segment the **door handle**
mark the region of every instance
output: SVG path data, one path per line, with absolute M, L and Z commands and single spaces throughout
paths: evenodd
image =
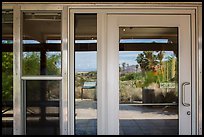
M 186 85 L 190 85 L 190 83 L 188 82 L 184 82 L 182 85 L 182 103 L 184 106 L 189 107 L 190 105 L 190 104 L 185 102 L 185 87 Z

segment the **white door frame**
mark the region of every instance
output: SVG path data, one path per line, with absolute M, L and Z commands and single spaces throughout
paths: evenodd
M 107 14 L 111 13 L 144 14 L 172 14 L 176 15 L 185 14 L 191 16 L 192 30 L 192 71 L 193 69 L 192 78 L 192 106 L 196 106 L 192 110 L 192 134 L 202 134 L 202 30 L 202 5 L 195 2 L 189 3 L 173 3 L 172 7 L 172 2 L 166 3 L 139 3 L 135 2 L 130 4 L 122 3 L 86 3 L 82 4 L 72 3 L 34 3 L 17 3 L 2 2 L 2 9 L 13 9 L 14 13 L 13 30 L 13 39 L 15 45 L 13 51 L 14 55 L 13 64 L 13 82 L 14 96 L 13 100 L 14 104 L 14 131 L 13 129 L 14 134 L 23 134 L 23 130 L 22 104 L 21 100 L 22 100 L 21 92 L 22 88 L 21 77 L 21 73 L 20 58 L 22 29 L 21 26 L 21 10 L 31 10 L 35 11 L 40 10 L 63 10 L 63 15 L 62 23 L 64 28 L 62 34 L 63 34 L 62 43 L 64 48 L 62 52 L 63 52 L 63 58 L 67 58 L 62 67 L 65 73 L 62 73 L 63 76 L 61 77 L 64 85 L 67 83 L 67 87 L 64 87 L 64 90 L 67 91 L 68 95 L 64 94 L 64 101 L 62 105 L 64 105 L 65 110 L 63 111 L 62 126 L 64 130 L 61 130 L 61 134 L 74 134 L 74 117 L 73 113 L 74 109 L 74 99 L 72 95 L 74 89 L 71 85 L 73 84 L 73 74 L 74 70 L 72 66 L 74 65 L 73 58 L 73 38 L 74 34 L 73 29 L 73 18 L 72 14 L 76 12 L 81 13 L 97 13 L 97 36 L 98 40 L 97 53 L 98 73 L 97 75 L 98 79 L 97 84 L 98 96 L 102 98 L 98 100 L 98 121 L 97 134 L 111 134 L 108 131 L 108 122 L 107 118 L 108 110 L 106 107 L 108 105 L 106 101 L 107 94 L 102 91 L 105 91 L 107 86 L 107 73 L 106 68 L 107 56 L 107 39 L 106 35 L 107 19 Z M 66 13 L 68 17 L 66 19 L 65 15 Z M 65 64 L 65 68 L 63 67 Z
M 59 96 L 60 96 L 59 104 L 59 108 L 64 108 L 59 110 L 60 120 L 59 129 L 60 127 L 60 134 L 68 134 L 67 109 L 67 100 L 68 94 L 67 90 L 68 84 L 67 59 L 67 33 L 68 35 L 67 28 L 67 20 L 68 18 L 66 6 L 64 9 L 57 7 L 56 6 L 53 10 L 53 7 L 49 7 L 37 6 L 29 7 L 29 6 L 26 8 L 21 5 L 16 5 L 12 8 L 14 9 L 13 14 L 13 35 L 13 42 L 15 46 L 13 46 L 14 59 L 13 60 L 13 84 L 14 82 L 13 89 L 13 108 L 14 116 L 13 127 L 13 131 L 14 135 L 25 135 L 26 133 L 26 117 L 25 112 L 26 114 L 25 105 L 26 107 L 25 100 L 25 91 L 23 87 L 24 85 L 25 87 L 25 81 L 28 80 L 57 80 L 61 83 Z M 23 12 L 30 11 L 37 12 L 38 10 L 45 11 L 61 11 L 62 20 L 61 18 L 62 28 L 61 34 L 62 46 L 61 50 L 62 56 L 62 71 L 60 76 L 23 76 L 22 73 L 22 52 L 23 24 Z
M 125 8 L 119 9 L 116 8 L 98 9 L 95 7 L 88 9 L 82 6 L 75 6 L 69 7 L 70 19 L 70 26 L 69 24 L 70 31 L 69 35 L 70 41 L 70 66 L 74 65 L 74 60 L 73 56 L 74 50 L 74 40 L 73 42 L 74 36 L 74 13 L 97 13 L 97 97 L 98 95 L 97 104 L 97 134 L 101 135 L 102 134 L 119 134 L 119 128 L 118 130 L 119 123 L 117 122 L 114 123 L 113 121 L 118 119 L 117 111 L 119 106 L 115 106 L 116 102 L 112 101 L 114 100 L 118 101 L 119 97 L 110 91 L 118 91 L 118 87 L 112 85 L 115 85 L 119 79 L 118 78 L 118 74 L 112 72 L 118 72 L 118 68 L 114 68 L 114 70 L 110 71 L 113 66 L 118 65 L 112 61 L 119 58 L 115 52 L 108 44 L 111 40 L 107 35 L 109 32 L 107 21 L 109 14 L 127 14 L 158 15 L 164 14 L 170 15 L 168 14 L 175 15 L 186 15 L 190 16 L 192 39 L 190 46 L 192 51 L 190 51 L 192 57 L 189 58 L 192 60 L 192 71 L 196 69 L 193 66 L 195 62 L 195 37 L 194 33 L 195 25 L 195 11 L 193 10 L 176 9 L 166 8 L 156 9 L 152 8 L 144 9 L 129 9 Z M 74 68 L 70 67 L 70 88 L 69 93 L 71 98 L 74 98 L 74 86 L 73 88 Z M 196 127 L 195 122 L 196 110 L 192 109 L 191 115 L 192 117 L 192 134 L 196 134 L 195 131 Z M 74 100 L 70 101 L 71 108 L 69 112 L 71 116 L 69 120 L 74 122 L 74 114 L 73 116 L 74 109 Z M 192 75 L 191 88 L 195 90 L 195 75 L 193 72 Z M 74 135 L 74 123 L 70 122 L 70 133 Z M 191 106 L 195 105 L 196 97 L 194 92 L 192 95 L 192 102 Z
M 107 64 L 107 75 L 110 85 L 107 85 L 107 91 L 110 97 L 108 101 L 112 105 L 108 105 L 109 109 L 112 113 L 108 117 L 113 120 L 109 125 L 110 130 L 115 132 L 113 134 L 119 134 L 119 117 L 118 119 L 119 111 L 119 72 L 118 67 L 119 61 L 118 56 L 119 58 L 119 27 L 178 27 L 178 49 L 179 55 L 178 59 L 179 65 L 179 104 L 179 134 L 183 135 L 184 134 L 192 134 L 191 131 L 192 124 L 191 121 L 191 115 L 187 115 L 187 112 L 192 112 L 191 99 L 191 86 L 185 86 L 185 96 L 182 95 L 182 85 L 184 82 L 188 82 L 192 85 L 191 74 L 191 49 L 192 51 L 191 43 L 191 39 L 190 19 L 190 15 L 126 15 L 108 14 L 108 24 L 107 31 L 108 41 L 107 45 L 108 47 L 107 58 L 109 58 Z M 185 102 L 189 103 L 191 105 L 186 107 L 186 106 L 182 105 L 182 99 L 185 98 Z

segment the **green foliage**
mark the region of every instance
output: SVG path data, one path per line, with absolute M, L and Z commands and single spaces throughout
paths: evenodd
M 128 73 L 126 74 L 125 75 L 120 77 L 120 79 L 121 81 L 134 80 L 136 76 L 135 77 L 136 73 Z
M 24 53 L 23 61 L 22 65 L 23 67 L 22 71 L 23 75 L 40 75 L 40 53 L 38 52 L 28 52 Z
M 59 62 L 61 58 L 61 55 L 59 54 L 55 54 L 51 55 L 51 56 L 47 58 L 47 70 L 46 74 L 49 75 L 60 75 L 61 73 L 61 69 L 57 67 L 57 62 Z
M 158 76 L 153 73 L 152 71 L 149 71 L 145 73 L 144 82 L 142 86 L 143 87 L 147 87 L 152 83 L 159 83 L 159 81 Z
M 13 88 L 13 53 L 11 52 L 2 52 L 2 99 L 5 100 L 12 100 Z M 24 52 L 22 63 L 22 71 L 23 75 L 40 75 L 40 52 L 26 52 L 25 54 Z M 46 68 L 47 75 L 60 75 L 61 71 L 61 70 L 57 65 L 56 63 L 60 62 L 61 56 L 60 54 L 54 54 L 52 55 L 47 57 Z M 35 83 L 30 87 L 33 89 L 38 88 L 38 84 L 37 86 Z
M 148 59 L 145 57 L 145 54 L 141 53 L 137 56 L 136 60 L 138 64 L 140 64 L 141 69 L 144 73 L 144 71 L 150 69 L 148 67 L 150 66 L 148 65 L 149 63 Z
M 131 72 L 133 73 L 127 73 L 123 76 L 120 77 L 120 81 L 134 81 L 134 85 L 135 87 L 139 87 L 143 88 L 147 87 L 152 83 L 158 83 L 164 80 L 161 78 L 163 78 L 161 74 L 159 74 L 155 75 L 153 71 L 146 71 L 148 72 L 141 73 L 137 73 Z
M 26 52 L 25 54 L 24 52 L 23 63 L 23 75 L 40 75 L 40 52 Z M 62 60 L 60 60 L 61 58 L 61 54 L 56 53 L 54 54 L 53 54 L 49 56 L 47 56 L 46 61 L 46 75 L 60 75 L 61 73 L 61 67 L 58 67 L 58 63 Z
M 126 73 L 125 75 L 121 76 L 120 77 L 121 82 L 122 81 L 135 80 L 141 79 L 141 78 L 145 76 L 141 73 L 136 73 L 132 72 L 130 73 Z
M 137 56 L 136 60 L 138 63 L 139 64 L 140 64 L 141 69 L 143 72 L 148 71 L 152 71 L 155 67 L 157 65 L 161 65 L 162 60 L 164 56 L 164 55 L 163 51 L 159 51 L 158 54 L 154 54 L 157 52 L 153 51 L 143 51 L 143 53 L 141 53 Z
M 143 96 L 142 93 L 144 89 L 150 89 L 154 88 L 155 97 L 154 101 L 159 102 L 172 102 L 172 101 L 176 102 L 177 97 L 176 93 L 177 95 L 176 89 L 172 89 L 172 93 L 167 93 L 166 94 L 167 90 L 159 88 L 159 83 L 164 82 L 176 82 L 177 78 L 176 71 L 177 73 L 177 63 L 175 58 L 170 56 L 171 57 L 168 57 L 166 61 L 163 61 L 164 56 L 164 52 L 162 51 L 145 51 L 137 55 L 136 61 L 139 64 L 142 71 L 140 72 L 126 72 L 120 73 L 120 101 L 123 102 L 130 102 L 133 100 L 137 101 L 141 101 Z M 123 62 L 123 66 L 125 66 L 124 64 Z M 121 70 L 123 70 L 122 67 Z M 141 89 L 141 91 L 138 90 Z
M 2 72 L 4 72 L 8 74 L 11 74 L 13 71 L 13 53 L 9 52 L 2 52 Z
M 2 52 L 2 99 L 3 101 L 8 100 L 12 100 L 13 82 L 13 53 L 7 52 Z
M 148 87 L 151 83 L 158 83 L 164 80 L 164 76 L 163 76 L 161 68 L 162 64 L 162 60 L 164 56 L 164 52 L 162 51 L 158 51 L 157 55 L 155 51 L 144 51 L 144 52 L 139 54 L 136 59 L 136 60 L 139 64 L 141 68 L 142 72 L 142 74 L 141 75 L 145 78 L 142 78 L 138 81 L 136 81 L 136 86 L 144 88 L 144 87 Z M 157 67 L 157 71 L 156 69 Z

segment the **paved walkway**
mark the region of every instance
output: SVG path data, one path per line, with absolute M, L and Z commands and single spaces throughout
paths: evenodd
M 164 135 L 168 134 L 173 135 L 178 134 L 178 121 L 177 108 L 172 106 L 144 106 L 128 105 L 120 104 L 120 109 L 119 113 L 120 121 L 119 120 L 120 128 L 120 134 L 123 135 Z M 96 107 L 97 107 L 96 101 L 84 99 L 83 100 L 79 99 L 77 99 L 75 104 L 76 106 L 76 131 L 75 129 L 76 134 L 81 135 L 96 135 L 97 133 L 97 111 Z M 43 128 L 41 132 L 37 132 L 35 131 L 40 131 L 40 127 L 36 127 L 37 129 L 33 128 L 29 129 L 33 132 L 42 134 L 43 131 L 47 134 L 51 134 L 52 133 L 47 131 L 51 130 L 54 131 L 53 129 L 45 126 L 47 128 Z M 2 129 L 2 132 L 10 132 L 9 129 Z M 55 132 L 59 132 L 57 128 L 59 125 L 55 126 L 56 130 Z M 12 121 L 9 119 L 5 119 L 3 120 L 8 120 Z M 53 116 L 52 119 L 53 121 Z M 54 124 L 49 124 L 52 125 Z
M 121 103 L 120 108 L 119 115 L 120 119 L 119 124 L 120 122 L 120 134 L 123 135 L 166 135 L 171 134 L 169 135 L 174 135 L 178 134 L 178 119 L 177 110 L 175 107 L 159 106 L 142 106 L 126 105 L 122 105 Z M 76 100 L 76 114 L 77 112 L 76 121 L 76 133 L 79 134 L 87 134 L 85 135 L 97 134 L 97 130 L 96 129 L 97 125 L 97 121 L 96 120 L 97 116 L 96 101 L 90 100 L 85 100 L 87 99 L 82 100 L 78 99 L 80 100 Z

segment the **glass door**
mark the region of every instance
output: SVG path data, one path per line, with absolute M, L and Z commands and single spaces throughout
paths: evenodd
M 109 80 L 113 82 L 108 88 L 114 97 L 113 105 L 111 105 L 117 109 L 112 109 L 112 113 L 109 114 L 109 118 L 115 116 L 112 126 L 114 127 L 115 133 L 122 135 L 168 135 L 191 134 L 191 55 L 190 17 L 187 15 L 118 15 L 110 14 L 108 17 L 108 28 L 107 32 L 108 36 L 108 58 L 115 57 L 108 61 L 107 65 L 108 65 Z
M 61 12 L 47 12 L 43 11 L 39 12 L 35 11 L 26 11 L 22 12 L 23 16 L 23 23 L 22 56 L 22 82 L 23 103 L 23 107 L 24 111 L 22 115 L 23 115 L 24 127 L 24 134 L 29 135 L 58 135 L 62 134 L 62 122 L 63 118 L 62 107 L 62 95 L 64 91 L 62 89 L 62 54 L 61 31 Z

